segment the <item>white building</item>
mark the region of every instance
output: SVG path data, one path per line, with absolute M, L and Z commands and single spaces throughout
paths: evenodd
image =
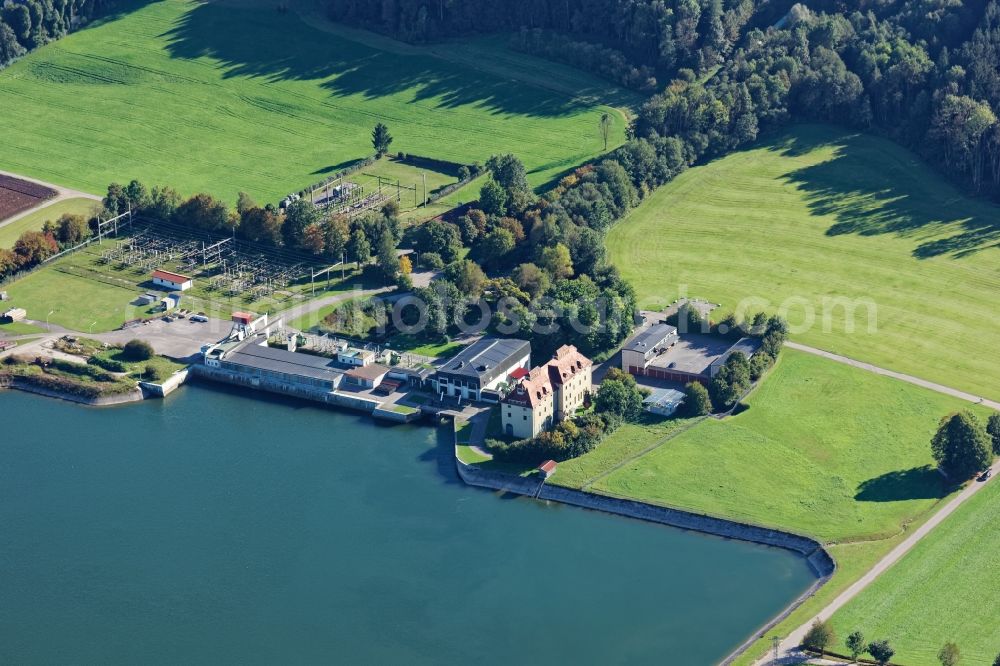
M 518 369 L 530 367 L 530 343 L 524 340 L 492 338 L 482 338 L 464 349 L 457 355 L 440 366 L 431 379 L 432 386 L 439 395 L 477 401 L 482 399 L 484 391 L 496 391 L 508 382 L 512 373 Z
M 152 280 L 154 284 L 165 289 L 180 291 L 185 291 L 189 289 L 193 286 L 193 278 L 163 270 L 155 270 L 152 275 Z
M 645 331 L 639 334 L 624 346 L 621 353 L 622 359 L 621 369 L 632 374 L 641 374 L 653 359 L 679 342 L 678 330 L 674 327 L 663 323 L 654 325 Z

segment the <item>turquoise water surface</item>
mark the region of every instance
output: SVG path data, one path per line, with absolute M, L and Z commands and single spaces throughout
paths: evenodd
M 716 662 L 813 582 L 805 560 L 784 551 L 710 537 L 575 508 L 500 495 L 464 486 L 455 475 L 447 434 L 430 428 L 380 426 L 365 417 L 210 387 L 188 386 L 166 400 L 108 409 L 89 408 L 17 392 L 0 392 L 0 664 L 530 664 L 539 663 L 708 665 Z

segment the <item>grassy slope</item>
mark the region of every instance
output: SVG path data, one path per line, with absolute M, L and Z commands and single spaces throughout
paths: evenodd
M 897 660 L 910 666 L 932 666 L 937 664 L 936 654 L 944 642 L 952 640 L 960 646 L 965 664 L 990 664 L 1000 650 L 1000 564 L 1000 483 L 995 482 L 959 509 L 897 564 L 834 616 L 833 623 L 842 637 L 859 628 L 868 636 L 888 637 L 897 650 Z
M 933 508 L 944 493 L 936 472 L 931 469 L 929 442 L 940 417 L 964 405 L 954 399 L 803 353 L 788 351 L 772 374 L 749 399 L 749 411 L 723 421 L 707 420 L 593 484 L 595 490 L 782 528 L 817 537 L 826 542 L 884 538 L 897 534 L 908 523 Z
M 392 149 L 463 163 L 483 161 L 495 152 L 514 151 L 526 162 L 533 184 L 545 183 L 566 169 L 596 156 L 603 147 L 597 127 L 604 99 L 618 103 L 622 93 L 570 68 L 551 67 L 555 87 L 527 81 L 497 58 L 484 68 L 408 46 L 396 52 L 374 48 L 361 41 L 380 43 L 379 38 L 305 22 L 294 13 L 278 14 L 271 3 L 232 5 L 165 0 L 147 5 L 106 24 L 89 28 L 36 51 L 0 74 L 0 105 L 8 122 L 0 124 L 0 167 L 99 193 L 109 181 L 138 177 L 149 182 L 170 184 L 185 192 L 206 189 L 230 201 L 242 189 L 263 200 L 274 200 L 371 151 L 370 130 L 377 121 L 387 122 L 396 139 Z M 468 42 L 453 47 L 485 60 L 489 50 Z M 615 140 L 624 140 L 624 119 L 616 112 Z M 514 65 L 527 60 L 511 56 Z
M 798 341 L 993 398 L 1000 398 L 1000 356 L 979 353 L 1000 343 L 1000 250 L 997 246 L 999 207 L 963 197 L 910 154 L 888 141 L 824 126 L 800 126 L 780 137 L 689 171 L 659 191 L 609 234 L 608 244 L 613 258 L 647 305 L 670 303 L 684 284 L 689 295 L 704 297 L 733 310 L 743 298 L 764 298 L 776 307 L 788 298 L 803 299 L 815 308 L 819 319 L 809 331 L 792 336 Z M 820 314 L 824 297 L 871 298 L 878 306 L 878 333 L 868 334 L 864 310 L 858 312 L 857 333 L 845 333 L 844 310 L 835 310 L 830 331 L 824 333 Z M 789 311 L 793 325 L 802 322 L 802 300 Z
M 91 213 L 96 204 L 93 200 L 81 198 L 76 198 L 59 201 L 41 210 L 35 212 L 9 224 L 0 227 L 0 248 L 11 248 L 22 233 L 26 231 L 40 231 L 46 221 L 55 221 L 62 215 L 67 213 L 87 215 Z
M 587 488 L 597 478 L 609 472 L 618 465 L 663 442 L 691 423 L 690 421 L 676 419 L 666 420 L 646 413 L 641 422 L 624 424 L 590 453 L 560 463 L 557 472 L 548 483 L 573 488 Z

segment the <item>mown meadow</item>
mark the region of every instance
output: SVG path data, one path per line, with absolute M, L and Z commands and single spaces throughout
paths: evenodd
M 996 555 L 1000 550 L 1000 484 L 991 483 L 934 530 L 908 554 L 832 618 L 835 629 L 842 638 L 857 629 L 872 637 L 891 637 L 900 662 L 912 666 L 938 666 L 937 652 L 946 641 L 955 641 L 962 651 L 963 663 L 990 664 L 1000 651 L 1000 601 L 996 581 L 1000 579 L 1000 563 Z
M 889 141 L 828 126 L 801 125 L 745 150 L 690 170 L 656 192 L 608 235 L 608 245 L 613 259 L 647 306 L 670 304 L 682 289 L 733 310 L 746 299 L 752 312 L 768 305 L 773 312 L 785 304 L 791 324 L 807 330 L 792 335 L 793 340 L 988 397 L 1000 398 L 1000 356 L 985 353 L 1000 343 L 1000 248 L 989 240 L 1000 219 L 1000 207 L 962 195 L 912 154 Z M 877 309 L 874 329 L 869 329 L 869 303 Z M 806 312 L 814 312 L 815 320 L 809 327 Z
M 113 180 L 169 184 L 186 194 L 204 190 L 231 201 L 241 189 L 267 202 L 304 187 L 371 153 L 370 132 L 377 121 L 386 122 L 395 138 L 392 150 L 464 164 L 485 161 L 492 153 L 515 152 L 526 162 L 532 184 L 541 186 L 604 150 L 598 122 L 605 111 L 614 118 L 614 144 L 624 141 L 624 116 L 612 107 L 635 99 L 579 71 L 560 66 L 526 66 L 531 59 L 513 54 L 504 58 L 498 45 L 463 42 L 452 48 L 422 49 L 339 27 L 293 11 L 281 12 L 271 3 L 199 3 L 186 0 L 164 0 L 142 5 L 41 48 L 0 73 L 0 104 L 6 120 L 0 126 L 0 168 L 99 193 Z

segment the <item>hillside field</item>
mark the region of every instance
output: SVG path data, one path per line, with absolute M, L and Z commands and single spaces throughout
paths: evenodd
M 650 196 L 629 218 L 613 228 L 607 240 L 612 257 L 647 307 L 670 304 L 683 287 L 688 295 L 723 304 L 722 311 L 733 311 L 746 298 L 751 312 L 769 304 L 772 312 L 785 303 L 792 326 L 804 325 L 807 306 L 815 313 L 815 323 L 792 336 L 796 341 L 991 398 L 1000 398 L 1000 355 L 986 353 L 1000 342 L 1000 252 L 990 234 L 1000 223 L 1000 207 L 963 196 L 909 153 L 889 141 L 827 126 L 802 125 L 751 148 L 690 170 Z M 858 302 L 854 332 L 848 332 L 846 309 L 823 301 L 838 297 Z M 867 302 L 877 306 L 876 331 L 869 332 Z M 824 309 L 829 313 L 828 326 L 824 326 Z
M 921 388 L 801 352 L 786 350 L 777 366 L 749 398 L 747 411 L 724 420 L 707 419 L 591 483 L 594 491 L 765 525 L 812 536 L 825 543 L 890 538 L 936 505 L 948 492 L 933 466 L 929 442 L 941 417 L 966 406 L 962 402 Z M 616 445 L 617 433 L 597 448 Z
M 542 185 L 604 150 L 598 125 L 602 112 L 612 112 L 615 144 L 624 140 L 624 115 L 604 104 L 625 105 L 635 98 L 579 71 L 510 53 L 493 43 L 467 42 L 424 49 L 339 27 L 298 11 L 278 12 L 273 2 L 201 3 L 184 0 L 162 0 L 129 9 L 119 17 L 85 29 L 35 51 L 0 73 L 0 102 L 5 122 L 0 125 L 0 168 L 100 194 L 112 180 L 168 184 L 185 193 L 208 191 L 231 202 L 242 189 L 262 201 L 276 201 L 371 153 L 370 132 L 377 121 L 386 122 L 395 138 L 392 150 L 459 163 L 484 162 L 492 153 L 515 152 L 525 161 L 532 185 Z
M 859 629 L 868 636 L 889 638 L 897 651 L 897 659 L 908 666 L 938 666 L 937 652 L 946 641 L 954 641 L 960 646 L 964 664 L 990 664 L 1000 651 L 1000 596 L 997 582 L 1000 577 L 1000 484 L 993 481 L 934 530 L 911 551 L 833 617 L 833 623 L 840 637 Z

